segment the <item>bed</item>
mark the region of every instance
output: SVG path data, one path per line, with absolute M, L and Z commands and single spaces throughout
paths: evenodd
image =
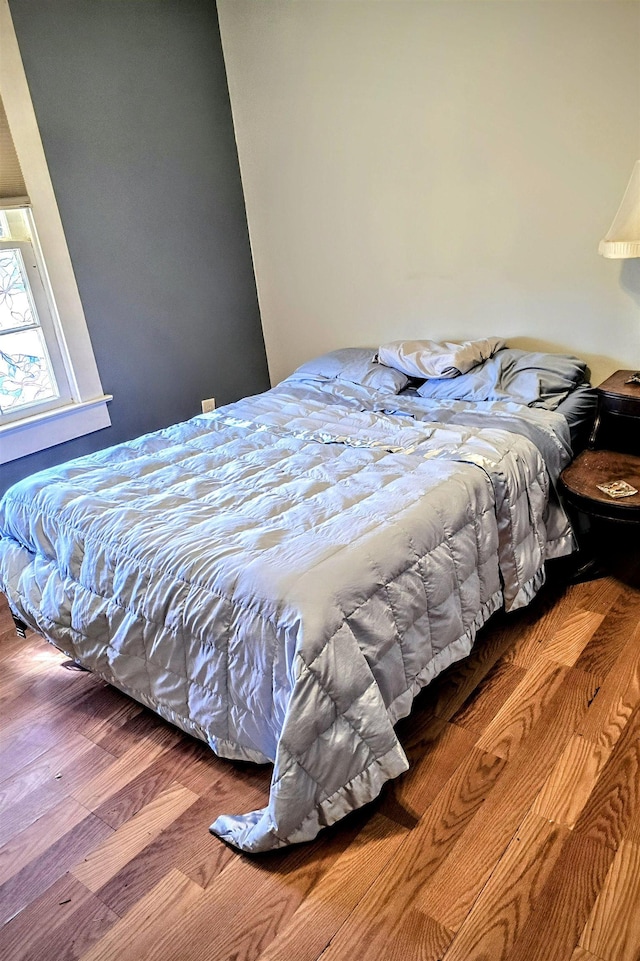
M 537 384 L 531 403 L 524 394 L 504 392 L 488 368 L 503 349 L 453 377 L 419 377 L 372 359 L 372 352 L 353 348 L 316 359 L 271 390 L 185 422 L 29 477 L 10 488 L 0 504 L 0 586 L 16 616 L 82 665 L 227 758 L 274 765 L 267 807 L 218 817 L 210 830 L 242 851 L 260 852 L 313 838 L 320 829 L 376 797 L 385 782 L 407 770 L 407 759 L 393 729 L 420 689 L 447 666 L 468 653 L 480 628 L 497 609 L 514 610 L 530 602 L 545 580 L 545 562 L 573 550 L 573 534 L 555 492 L 555 482 L 572 455 L 571 424 L 578 439 L 592 408 L 583 364 L 572 358 L 554 395 Z

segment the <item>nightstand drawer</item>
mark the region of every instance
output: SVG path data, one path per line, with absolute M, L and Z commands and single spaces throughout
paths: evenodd
M 588 446 L 594 448 L 602 448 L 640 455 L 640 383 L 626 383 L 634 372 L 630 370 L 619 370 L 597 387 L 598 403 L 597 415 Z
M 613 414 L 624 415 L 632 417 L 640 418 L 640 387 L 638 387 L 638 397 L 633 397 L 610 394 L 606 392 L 600 391 L 601 403 L 608 414 Z

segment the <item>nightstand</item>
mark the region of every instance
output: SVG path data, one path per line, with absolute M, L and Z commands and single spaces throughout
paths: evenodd
M 589 441 L 589 447 L 624 451 L 635 454 L 640 454 L 640 384 L 626 382 L 634 372 L 630 370 L 619 370 L 597 387 L 597 415 Z
M 622 452 L 600 449 L 586 449 L 562 473 L 560 480 L 565 501 L 571 506 L 590 517 L 632 523 L 640 523 L 640 493 L 625 497 L 613 498 L 598 489 L 598 485 L 617 480 L 624 480 L 640 492 L 640 457 Z
M 613 481 L 624 480 L 640 492 L 640 391 L 640 384 L 625 383 L 634 371 L 619 370 L 597 387 L 598 401 L 597 415 L 587 448 L 561 473 L 560 490 L 576 531 L 580 544 L 580 554 L 588 558 L 577 573 L 577 579 L 582 579 L 595 571 L 597 565 L 592 548 L 580 533 L 584 528 L 581 519 L 632 524 L 640 524 L 640 493 L 620 498 L 613 498 L 598 489 L 598 485 Z

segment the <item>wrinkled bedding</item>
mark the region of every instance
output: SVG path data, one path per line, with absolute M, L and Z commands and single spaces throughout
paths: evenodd
M 470 404 L 390 395 L 354 385 L 290 380 L 264 394 L 25 479 L 7 492 L 0 508 L 0 584 L 15 614 L 71 657 L 228 758 L 274 763 L 268 806 L 259 811 L 219 816 L 211 830 L 241 850 L 258 852 L 313 838 L 320 829 L 376 797 L 385 781 L 407 770 L 407 759 L 392 726 L 409 711 L 417 691 L 447 666 L 468 653 L 479 628 L 499 606 L 511 611 L 529 602 L 544 581 L 544 561 L 572 550 L 572 532 L 555 496 L 554 482 L 570 456 L 567 422 L 559 414 L 505 402 Z

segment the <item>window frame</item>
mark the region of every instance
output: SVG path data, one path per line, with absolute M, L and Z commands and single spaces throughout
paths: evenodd
M 109 426 L 111 422 L 107 406 L 112 397 L 104 393 L 94 355 L 58 207 L 50 177 L 7 0 L 0 0 L 0 92 L 29 197 L 29 205 L 22 201 L 0 201 L 3 209 L 29 206 L 34 224 L 41 258 L 39 265 L 42 283 L 50 295 L 59 320 L 60 347 L 65 364 L 70 396 L 61 397 L 59 404 L 47 410 L 25 410 L 25 416 L 0 424 L 0 464 L 5 463 Z
M 73 402 L 72 382 L 68 375 L 69 364 L 64 354 L 64 343 L 52 293 L 48 290 L 43 277 L 43 263 L 32 214 L 29 208 L 13 208 L 23 211 L 31 239 L 17 239 L 0 236 L 0 257 L 3 250 L 15 250 L 19 252 L 34 313 L 34 323 L 26 327 L 19 325 L 13 331 L 17 333 L 27 329 L 40 330 L 46 346 L 48 364 L 56 392 L 54 396 L 42 401 L 34 401 L 16 409 L 0 412 L 0 425 L 6 425 L 36 414 L 61 407 Z M 4 329 L 0 334 L 0 350 L 3 342 Z M 0 210 L 0 221 L 6 207 Z

